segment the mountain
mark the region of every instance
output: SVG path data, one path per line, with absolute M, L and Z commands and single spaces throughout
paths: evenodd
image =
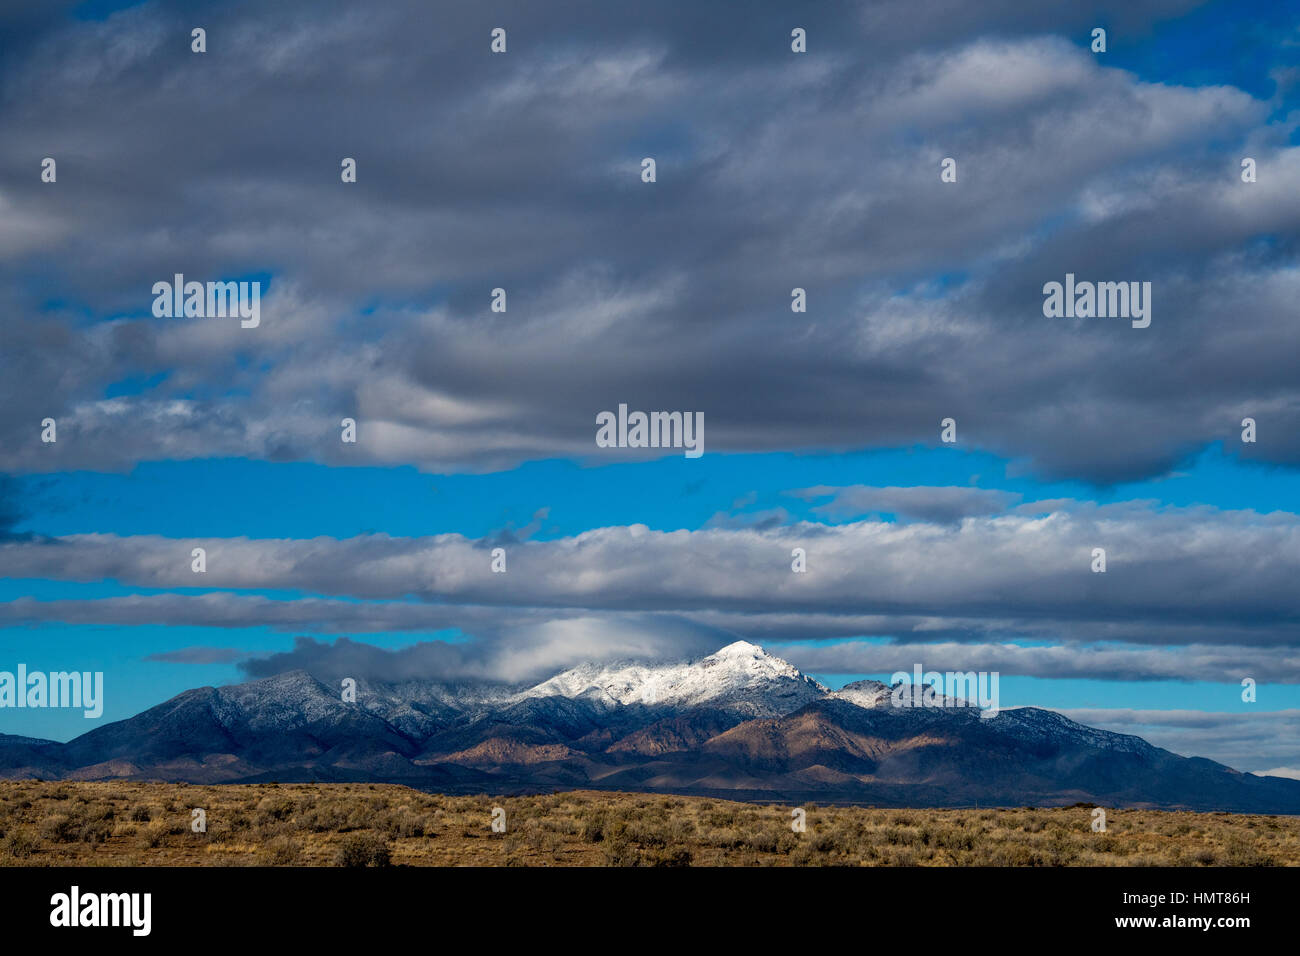
M 0 778 L 149 779 L 203 783 L 277 781 L 385 781 L 445 792 L 518 792 L 580 788 L 677 792 L 776 801 L 854 802 L 893 806 L 1056 805 L 1088 802 L 1111 805 L 1300 814 L 1300 781 L 1244 774 L 1205 759 L 1180 757 L 1135 737 L 1090 728 L 1038 707 L 1005 710 L 990 718 L 970 706 L 896 707 L 889 685 L 863 680 L 833 692 L 755 645 L 739 641 L 699 660 L 673 663 L 582 664 L 532 686 L 357 681 L 356 702 L 344 702 L 339 690 L 300 670 L 233 686 L 189 690 L 132 718 L 100 727 L 65 744 L 0 734 Z

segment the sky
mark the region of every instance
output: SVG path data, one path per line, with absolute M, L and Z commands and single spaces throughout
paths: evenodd
M 748 639 L 830 685 L 912 669 L 999 671 L 1001 706 L 1035 705 L 1248 771 L 1300 776 L 1300 383 L 1296 362 L 1300 219 L 1300 10 L 1282 2 L 885 0 L 879 3 L 634 5 L 590 3 L 61 2 L 0 8 L 0 669 L 103 671 L 106 703 L 98 722 L 72 710 L 0 709 L 0 732 L 64 740 L 198 686 L 236 682 L 294 668 L 392 678 L 529 682 L 585 660 L 690 658 Z M 189 280 L 261 282 L 260 324 L 221 317 L 157 318 L 152 287 L 181 273 Z M 703 451 L 599 447 L 596 415 L 619 408 L 703 413 Z M 1066 278 L 1151 283 L 1151 320 L 1045 317 L 1043 286 Z M 807 52 L 791 50 L 792 29 L 806 30 Z

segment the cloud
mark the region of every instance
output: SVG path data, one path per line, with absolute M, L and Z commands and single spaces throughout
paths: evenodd
M 143 660 L 170 663 L 215 664 L 233 663 L 247 657 L 247 652 L 239 649 L 214 647 L 192 646 L 172 651 L 150 654 Z
M 542 621 L 516 629 L 506 639 L 498 634 L 467 642 L 423 641 L 392 651 L 340 637 L 331 644 L 308 637 L 296 637 L 292 651 L 241 660 L 240 668 L 251 677 L 267 676 L 301 668 L 323 679 L 336 680 L 347 676 L 390 682 L 410 680 L 452 681 L 469 679 L 517 683 L 549 677 L 560 670 L 585 662 L 680 659 L 705 655 L 720 646 L 717 634 L 686 620 L 662 618 L 653 621 L 631 618 L 580 617 Z
M 24 520 L 27 516 L 26 510 L 19 500 L 21 493 L 20 483 L 12 477 L 7 475 L 0 475 L 0 540 L 5 540 L 14 536 L 13 528 Z
M 518 529 L 509 526 L 488 537 L 488 541 L 493 547 L 517 544 L 527 540 L 541 530 L 543 523 L 549 515 L 550 509 L 545 507 L 537 510 L 527 524 Z
M 1272 105 L 1228 86 L 1159 84 L 1110 66 L 1081 47 L 1088 17 L 1002 2 L 976 20 L 947 0 L 871 6 L 833 2 L 800 13 L 813 44 L 803 57 L 788 52 L 789 11 L 759 3 L 739 21 L 725 3 L 627 12 L 577 4 L 509 6 L 510 53 L 487 53 L 488 18 L 471 8 L 434 12 L 414 2 L 366 12 L 328 3 L 206 7 L 210 53 L 187 51 L 188 20 L 147 4 L 93 22 L 27 17 L 5 55 L 0 165 L 31 172 L 0 187 L 0 247 L 6 346 L 0 378 L 0 468 L 14 472 L 129 468 L 141 460 L 229 456 L 479 471 L 544 457 L 594 457 L 594 413 L 626 400 L 632 407 L 703 410 L 710 452 L 934 444 L 942 418 L 956 417 L 960 443 L 1023 459 L 1041 474 L 1107 482 L 1163 472 L 1209 441 L 1256 460 L 1300 465 L 1300 393 L 1291 364 L 1300 153 Z M 194 278 L 270 275 L 257 331 L 219 320 L 154 320 L 149 287 L 179 270 Z M 1152 281 L 1153 326 L 1043 318 L 1041 286 L 1072 271 L 1082 278 Z M 1195 4 L 1171 1 L 1106 7 L 1136 33 Z M 39 183 L 26 144 L 37 141 L 62 162 L 57 185 Z M 1235 165 L 1247 147 L 1267 174 L 1242 185 Z M 644 154 L 659 158 L 659 182 L 647 187 L 633 172 Z M 1259 420 L 1261 441 L 1242 446 L 1235 433 L 1247 413 Z M 60 442 L 40 444 L 33 423 L 56 416 Z M 342 416 L 359 421 L 357 445 L 337 441 Z M 337 181 L 342 156 L 359 160 L 357 184 Z M 958 183 L 939 183 L 938 161 L 958 158 Z M 487 310 L 493 287 L 509 290 L 508 314 Z M 789 312 L 792 287 L 808 289 L 809 312 Z M 154 384 L 108 398 L 109 388 L 127 380 Z M 196 121 L 213 135 L 175 137 Z
M 808 500 L 830 497 L 830 501 L 812 508 L 814 512 L 836 519 L 883 513 L 897 514 L 937 523 L 955 523 L 967 517 L 1000 513 L 1022 498 L 1019 494 L 998 490 L 967 487 L 877 487 L 854 485 L 846 487 L 817 486 L 793 491 L 788 494 Z
M 1225 699 L 1237 699 L 1241 677 L 1264 674 L 1269 683 L 1300 684 L 1300 662 L 1291 648 L 1256 648 L 1227 645 L 1212 646 L 1192 644 L 1175 647 L 1148 647 L 1121 645 L 1030 645 L 946 642 L 877 644 L 852 641 L 829 645 L 769 644 L 767 648 L 806 672 L 848 674 L 910 672 L 917 663 L 926 669 L 945 671 L 983 671 L 1050 679 L 1085 679 L 1126 682 L 1175 680 L 1226 683 Z
M 1258 774 L 1268 776 L 1282 777 L 1300 780 L 1300 767 L 1278 767 L 1256 772 Z

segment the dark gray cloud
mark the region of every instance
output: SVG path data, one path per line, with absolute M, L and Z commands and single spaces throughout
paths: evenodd
M 482 677 L 485 648 L 479 644 L 454 644 L 440 641 L 416 643 L 393 651 L 341 637 L 330 643 L 307 637 L 296 637 L 292 650 L 255 658 L 244 655 L 240 667 L 251 678 L 265 677 L 297 669 L 305 670 L 321 679 L 334 680 L 349 677 L 395 682 L 410 679 L 453 679 L 470 675 Z
M 22 491 L 18 482 L 12 476 L 0 475 L 0 540 L 12 537 L 14 527 L 27 517 L 27 513 L 21 501 Z
M 638 615 L 616 617 L 591 615 L 549 619 L 515 629 L 507 636 L 490 633 L 470 642 L 424 641 L 390 650 L 340 637 L 331 643 L 308 637 L 297 637 L 292 650 L 241 661 L 240 668 L 251 677 L 268 676 L 300 668 L 326 680 L 350 677 L 384 681 L 423 680 L 452 681 L 468 679 L 517 683 L 543 679 L 577 663 L 622 660 L 672 660 L 702 656 L 727 643 L 717 632 L 682 618 L 666 615 L 651 618 Z
M 527 540 L 541 530 L 543 523 L 549 515 L 550 508 L 542 508 L 537 510 L 527 524 L 519 528 L 510 525 L 497 531 L 494 535 L 487 536 L 488 543 L 494 547 L 520 543 Z
M 617 406 L 705 411 L 706 451 L 857 447 L 936 442 L 941 418 L 956 417 L 960 442 L 1023 458 L 1042 473 L 1107 481 L 1161 472 L 1209 440 L 1261 461 L 1300 464 L 1300 389 L 1291 367 L 1300 155 L 1273 106 L 1232 88 L 1149 83 L 1085 52 L 1082 39 L 1097 17 L 1134 36 L 1195 3 L 1110 3 L 1067 11 L 1005 1 L 976 12 L 947 0 L 903 4 L 734 5 L 480 4 L 210 4 L 184 14 L 150 3 L 92 22 L 24 14 L 0 68 L 0 273 L 7 342 L 0 364 L 0 466 L 12 471 L 128 468 L 139 459 L 232 456 L 483 469 L 541 457 L 594 455 L 594 413 Z M 179 271 L 194 279 L 272 273 L 261 325 L 151 318 L 151 284 Z M 1040 286 L 1069 272 L 1091 279 L 1144 279 L 1154 284 L 1153 326 L 1044 319 Z M 162 382 L 106 400 L 107 386 L 163 374 Z M 1244 414 L 1259 419 L 1260 442 L 1243 447 L 1235 434 Z M 1247 153 L 1260 161 L 1260 182 L 1241 184 L 1236 163 Z M 49 414 L 61 422 L 58 445 L 40 444 L 38 422 Z M 636 175 L 642 155 L 659 159 L 659 182 L 647 187 Z M 338 420 L 358 418 L 360 443 L 340 445 Z M 810 53 L 789 53 L 792 25 L 809 29 Z M 509 29 L 509 53 L 488 53 L 491 27 Z M 189 53 L 189 28 L 207 27 L 209 53 Z M 37 180 L 44 155 L 60 160 L 57 185 Z M 938 161 L 958 158 L 959 183 L 939 183 Z M 341 157 L 358 159 L 358 184 L 338 182 Z M 488 312 L 489 291 L 508 289 L 509 313 Z M 791 287 L 808 289 L 809 312 L 789 312 Z
M 953 523 L 967 517 L 998 514 L 1020 500 L 1020 495 L 1000 490 L 965 487 L 906 486 L 900 487 L 878 487 L 855 485 L 846 487 L 820 486 L 796 490 L 789 493 L 812 502 L 826 497 L 831 500 L 813 507 L 813 511 L 838 519 L 875 514 L 893 514 L 939 523 Z
M 1084 679 L 1132 682 L 1179 680 L 1226 684 L 1236 688 L 1244 676 L 1279 684 L 1300 684 L 1300 665 L 1290 648 L 1258 648 L 1226 644 L 1214 646 L 1191 644 L 1174 648 L 1109 644 L 1104 646 L 1065 644 L 1047 646 L 1006 643 L 933 643 L 927 644 L 846 642 L 832 645 L 771 645 L 771 649 L 808 673 L 847 674 L 911 672 L 917 664 L 930 671 L 982 671 L 1050 679 Z
M 170 663 L 211 664 L 233 663 L 248 657 L 247 652 L 239 649 L 201 646 L 192 646 L 170 651 L 146 655 L 143 660 Z

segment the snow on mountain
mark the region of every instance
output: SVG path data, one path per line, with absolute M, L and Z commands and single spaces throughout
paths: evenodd
M 294 729 L 317 721 L 330 719 L 336 711 L 337 695 L 332 694 L 317 680 L 300 669 L 241 684 L 216 689 L 210 704 L 213 714 L 225 727 L 245 722 L 254 731 L 273 731 L 277 729 Z
M 607 708 L 634 705 L 680 709 L 711 707 L 757 716 L 781 716 L 828 695 L 830 691 L 786 662 L 745 641 L 739 641 L 697 661 L 662 664 L 615 663 L 611 664 L 585 664 L 565 671 L 517 695 L 517 700 L 553 697 L 583 699 Z
M 844 685 L 838 692 L 832 692 L 834 697 L 845 700 L 858 706 L 870 709 L 884 705 L 889 705 L 891 700 L 891 690 L 890 686 L 878 681 L 870 680 L 861 680 Z
M 1144 755 L 1156 750 L 1148 742 L 1137 736 L 1122 734 L 1082 725 L 1054 711 L 1033 707 L 1019 707 L 1002 711 L 989 721 L 990 727 L 1000 733 L 1027 742 L 1067 742 L 1095 749 Z

